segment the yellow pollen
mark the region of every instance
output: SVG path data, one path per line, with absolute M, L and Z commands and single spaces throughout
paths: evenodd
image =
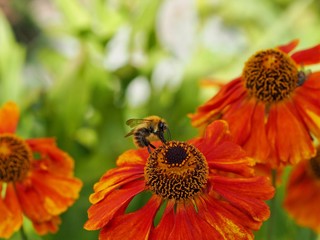
M 271 103 L 278 102 L 287 98 L 293 92 L 295 88 L 299 86 L 299 72 L 294 61 L 285 53 L 275 49 L 267 49 L 269 50 L 260 51 L 249 58 L 244 67 L 242 77 L 244 84 L 250 96 L 252 96 L 266 103 Z
M 10 134 L 0 134 L 0 181 L 7 182 L 12 182 L 21 181 L 27 174 L 30 168 L 30 162 L 32 155 L 31 151 L 27 144 L 21 139 L 14 135 Z
M 178 201 L 192 198 L 194 196 L 201 193 L 207 183 L 208 173 L 208 166 L 204 155 L 196 148 L 192 145 L 184 142 L 175 141 L 171 141 L 162 145 L 156 149 L 150 154 L 145 167 L 144 172 L 147 188 L 164 199 L 174 199 Z

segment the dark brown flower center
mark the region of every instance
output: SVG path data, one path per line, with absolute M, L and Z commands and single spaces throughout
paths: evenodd
M 287 54 L 275 49 L 270 49 L 258 52 L 249 58 L 244 67 L 242 77 L 249 94 L 250 95 L 266 103 L 271 103 L 283 100 L 289 96 L 299 84 L 299 73 L 295 63 Z
M 27 174 L 30 168 L 30 162 L 32 154 L 30 149 L 23 140 L 14 135 L 8 134 L 0 134 L 0 181 L 8 182 L 12 182 L 21 181 Z
M 313 173 L 316 178 L 320 179 L 320 150 L 318 150 L 316 156 L 310 159 L 310 166 Z
M 146 185 L 152 192 L 160 196 L 164 199 L 172 199 L 179 200 L 188 199 L 201 192 L 207 183 L 208 173 L 208 166 L 205 158 L 201 152 L 196 148 L 194 146 L 184 142 L 170 141 L 160 146 L 151 153 L 147 161 L 144 172 L 145 173 Z

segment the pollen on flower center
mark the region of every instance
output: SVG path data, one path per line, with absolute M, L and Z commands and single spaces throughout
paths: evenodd
M 267 49 L 269 50 L 260 51 L 249 58 L 244 67 L 242 77 L 249 94 L 250 95 L 266 103 L 271 103 L 280 101 L 288 97 L 298 85 L 298 79 L 299 73 L 295 63 L 287 54 L 275 49 Z
M 0 137 L 0 181 L 9 182 L 14 182 L 22 180 L 27 174 L 30 168 L 30 162 L 32 154 L 30 149 L 23 140 L 13 135 L 9 134 L 1 134 Z
M 194 146 L 184 142 L 170 141 L 160 146 L 151 153 L 147 161 L 144 172 L 146 181 L 146 185 L 151 191 L 165 199 L 172 199 L 179 200 L 188 199 L 201 192 L 207 183 L 208 173 L 208 166 L 204 155 L 196 148 Z

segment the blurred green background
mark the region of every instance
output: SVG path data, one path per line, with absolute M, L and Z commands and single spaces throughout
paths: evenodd
M 242 0 L 201 0 L 197 1 L 185 0 L 108 0 L 0 0 L 0 105 L 9 100 L 16 100 L 22 111 L 18 131 L 19 135 L 26 138 L 53 136 L 57 138 L 59 147 L 68 152 L 75 160 L 75 175 L 85 182 L 79 199 L 62 217 L 62 223 L 57 234 L 40 237 L 35 234 L 29 222 L 24 225 L 29 239 L 97 239 L 98 231 L 85 231 L 82 226 L 87 219 L 88 199 L 93 187 L 105 171 L 115 166 L 115 159 L 124 151 L 134 147 L 132 139 L 123 137 L 130 129 L 124 124 L 128 118 L 140 118 L 154 114 L 167 118 L 173 140 L 185 140 L 196 135 L 197 131 L 191 127 L 187 114 L 195 111 L 196 107 L 214 94 L 218 89 L 202 86 L 202 80 L 214 79 L 222 83 L 240 75 L 244 61 L 257 50 L 284 44 L 296 38 L 301 40 L 299 50 L 320 43 L 320 0 L 302 0 Z M 272 233 L 274 239 L 286 240 L 317 239 L 311 231 L 296 226 L 281 208 L 284 191 L 282 186 L 277 193 L 277 228 Z M 267 239 L 268 223 L 256 235 L 256 239 Z M 21 239 L 17 232 L 11 239 Z

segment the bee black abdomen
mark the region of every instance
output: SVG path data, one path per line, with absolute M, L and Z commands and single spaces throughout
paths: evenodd
M 140 129 L 134 133 L 134 138 L 136 145 L 138 145 L 140 147 L 144 147 L 150 145 L 150 142 L 145 138 L 150 135 L 150 131 L 146 128 L 141 128 L 143 129 Z

